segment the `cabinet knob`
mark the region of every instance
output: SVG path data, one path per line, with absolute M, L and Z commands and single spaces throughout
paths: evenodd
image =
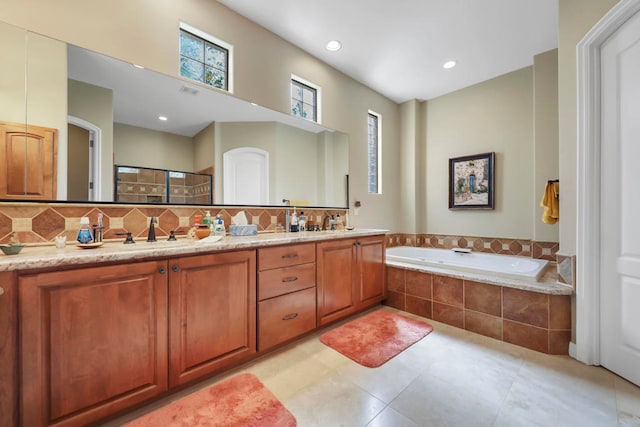
M 292 313 L 283 317 L 282 320 L 286 321 L 288 320 L 292 320 L 298 317 L 298 313 Z
M 160 275 L 161 274 L 165 274 L 166 273 L 166 269 L 163 267 L 162 266 L 159 270 Z
M 173 273 L 174 272 L 178 272 L 180 269 L 180 267 L 176 265 L 175 264 L 172 268 Z

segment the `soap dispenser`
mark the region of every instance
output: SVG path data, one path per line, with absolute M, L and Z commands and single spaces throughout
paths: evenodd
M 214 230 L 214 234 L 220 236 L 224 236 L 225 234 L 225 229 L 224 222 L 221 215 L 219 213 L 216 218 L 216 222 Z

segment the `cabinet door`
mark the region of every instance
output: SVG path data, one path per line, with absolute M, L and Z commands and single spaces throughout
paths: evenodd
M 57 170 L 57 129 L 16 123 L 0 122 L 0 198 L 6 199 L 35 200 L 50 200 L 56 198 Z
M 170 261 L 170 298 L 169 302 L 170 320 L 170 357 L 169 368 L 170 386 L 186 383 L 229 366 L 247 358 L 256 352 L 256 262 L 255 251 L 239 251 L 199 256 L 185 257 Z
M 352 239 L 340 240 L 317 243 L 317 289 L 318 321 L 319 325 L 326 324 L 350 314 L 356 310 L 356 300 L 353 283 L 358 280 L 357 267 L 355 261 L 356 241 Z
M 0 272 L 0 426 L 13 426 L 18 425 L 18 345 L 18 325 L 17 302 L 18 298 L 16 277 L 14 272 Z
M 358 255 L 357 260 L 359 265 L 360 275 L 358 294 L 358 302 L 359 308 L 370 306 L 382 301 L 385 297 L 386 293 L 385 276 L 385 240 L 384 236 L 372 236 L 358 239 Z
M 146 400 L 167 390 L 167 275 L 162 273 L 165 262 L 142 262 L 129 264 L 26 275 L 19 277 L 20 354 L 21 398 L 21 424 L 25 426 L 72 426 L 85 425 L 115 412 Z

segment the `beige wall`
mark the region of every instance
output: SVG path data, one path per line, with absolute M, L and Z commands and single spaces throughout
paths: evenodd
M 195 171 L 201 171 L 210 167 L 213 167 L 214 163 L 215 126 L 216 124 L 212 123 L 196 134 L 193 139 L 194 143 L 194 159 L 193 159 Z
M 351 194 L 362 202 L 359 216 L 352 216 L 354 225 L 361 227 L 383 227 L 397 230 L 397 211 L 399 180 L 397 172 L 399 165 L 398 145 L 399 125 L 398 105 L 332 68 L 296 47 L 214 1 L 190 0 L 171 2 L 116 0 L 108 2 L 88 2 L 80 0 L 63 0 L 56 2 L 41 0 L 5 0 L 0 12 L 0 20 L 52 37 L 172 75 L 178 73 L 178 29 L 180 20 L 233 44 L 235 49 L 235 96 L 287 113 L 289 109 L 289 80 L 292 72 L 322 87 L 323 125 L 348 133 L 350 140 L 350 162 Z M 366 182 L 366 121 L 369 108 L 382 115 L 383 188 L 385 192 L 381 195 L 368 195 Z
M 26 61 L 26 38 L 27 34 L 25 30 L 8 24 L 0 23 L 0 50 L 2 53 L 3 62 L 2 71 L 0 74 L 0 86 L 2 89 L 0 92 L 0 121 L 19 123 L 26 123 L 26 98 L 24 89 L 26 80 L 26 71 L 25 67 Z
M 560 206 L 561 220 L 559 226 L 560 253 L 567 255 L 572 255 L 576 253 L 576 241 L 577 201 L 576 197 L 577 185 L 576 181 L 577 135 L 577 91 L 576 46 L 588 31 L 612 6 L 616 4 L 618 0 L 559 0 L 559 33 L 558 64 L 559 92 L 558 96 L 559 108 L 559 171 L 561 191 Z
M 101 193 L 98 200 L 113 201 L 113 95 L 112 90 L 69 79 L 68 84 L 68 114 L 81 119 L 101 129 L 101 145 L 100 149 L 102 182 Z
M 528 67 L 428 101 L 426 123 L 426 163 L 427 183 L 426 232 L 436 234 L 452 234 L 476 236 L 520 238 L 532 238 L 533 218 L 533 67 Z M 495 182 L 495 210 L 448 210 L 448 159 L 455 157 L 478 154 L 492 151 L 496 153 Z
M 533 199 L 535 212 L 533 224 L 533 232 L 532 239 L 536 241 L 547 241 L 558 242 L 558 224 L 546 224 L 541 221 L 543 209 L 540 204 L 548 180 L 558 179 L 559 173 L 558 144 L 558 82 L 557 49 L 534 56 L 534 180 Z
M 114 122 L 113 140 L 114 158 L 115 164 L 130 166 L 172 170 L 186 172 L 195 172 L 194 163 L 194 142 L 192 138 L 184 136 L 137 127 Z

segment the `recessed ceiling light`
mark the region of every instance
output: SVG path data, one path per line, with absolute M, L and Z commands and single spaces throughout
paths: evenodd
M 258 106 L 258 104 L 254 102 L 249 103 L 253 106 Z
M 340 41 L 336 40 L 332 40 L 328 42 L 326 46 L 326 49 L 330 51 L 337 51 L 341 49 L 342 45 Z
M 457 62 L 454 60 L 448 60 L 450 61 L 446 61 L 443 65 L 443 68 L 448 69 L 450 69 L 456 66 Z
M 143 69 L 146 67 L 137 64 L 133 64 L 133 66 L 139 69 Z
M 165 116 L 159 116 L 158 119 L 162 121 L 166 121 L 169 119 Z

